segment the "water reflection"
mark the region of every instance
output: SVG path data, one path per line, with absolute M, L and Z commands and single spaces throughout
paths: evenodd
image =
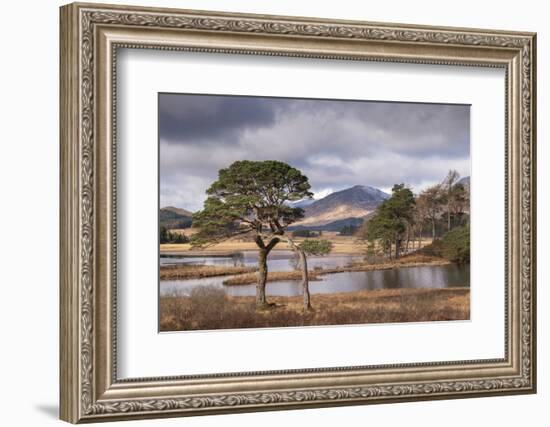
M 258 260 L 258 251 L 244 251 L 227 256 L 202 256 L 160 255 L 160 266 L 179 264 L 196 265 L 233 266 L 257 266 Z M 341 254 L 337 255 L 319 256 L 308 256 L 308 268 L 311 270 L 317 268 L 332 268 L 345 266 L 354 261 L 362 261 L 364 257 L 360 256 Z M 268 257 L 268 267 L 269 271 L 287 271 L 295 269 L 294 253 L 291 251 L 281 251 L 272 251 Z
M 446 265 L 444 266 L 425 266 L 363 272 L 348 272 L 338 273 L 321 276 L 322 281 L 310 281 L 310 290 L 311 294 L 325 293 L 350 292 L 362 290 L 401 288 L 434 288 L 457 287 L 470 287 L 470 272 L 469 265 Z M 162 281 L 160 288 L 161 295 L 170 295 L 175 293 L 186 295 L 196 286 L 216 286 L 224 289 L 227 295 L 234 296 L 255 296 L 255 285 L 224 286 L 223 281 L 228 277 L 213 277 L 202 279 L 167 281 Z M 297 296 L 302 294 L 299 281 L 278 281 L 267 283 L 266 290 L 267 295 L 278 296 Z

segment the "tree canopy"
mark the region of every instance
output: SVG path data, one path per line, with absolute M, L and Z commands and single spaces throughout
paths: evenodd
M 443 246 L 442 255 L 451 261 L 459 263 L 470 263 L 470 228 L 469 224 L 464 226 L 458 227 L 446 233 L 442 238 Z
M 299 249 L 303 250 L 307 255 L 326 255 L 330 253 L 334 244 L 330 241 L 325 239 L 306 239 L 298 245 Z
M 302 218 L 304 214 L 302 209 L 289 206 L 287 202 L 312 197 L 308 180 L 299 170 L 283 162 L 277 161 L 245 161 L 236 161 L 228 167 L 219 171 L 218 178 L 207 191 L 208 197 L 204 204 L 204 209 L 193 216 L 193 223 L 199 230 L 192 240 L 195 245 L 213 243 L 233 236 L 252 232 L 257 235 L 282 235 L 288 226 Z

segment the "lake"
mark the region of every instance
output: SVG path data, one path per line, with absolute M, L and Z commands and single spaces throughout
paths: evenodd
M 452 264 L 441 266 L 424 266 L 362 272 L 346 272 L 323 275 L 320 281 L 310 281 L 309 287 L 312 294 L 324 293 L 351 292 L 363 290 L 402 288 L 425 288 L 470 287 L 470 270 L 469 265 L 458 265 Z M 255 296 L 255 285 L 224 286 L 222 282 L 230 276 L 199 279 L 160 281 L 160 296 L 177 294 L 188 295 L 195 286 L 211 286 L 223 288 L 228 296 Z M 256 252 L 244 252 L 234 256 L 194 257 L 161 256 L 160 261 L 161 265 L 167 265 L 183 263 L 199 265 L 256 266 L 258 257 Z M 322 257 L 308 256 L 308 267 L 311 271 L 315 268 L 329 268 L 347 266 L 350 262 L 363 260 L 363 256 L 341 255 L 331 255 Z M 303 294 L 299 281 L 276 281 L 266 283 L 266 294 L 272 296 L 298 296 Z M 269 271 L 286 271 L 295 269 L 291 251 L 278 251 L 272 253 L 268 258 L 268 265 Z
M 194 265 L 238 266 L 257 266 L 258 260 L 258 251 L 243 251 L 230 256 L 192 256 L 170 255 L 160 255 L 160 266 L 181 264 Z M 343 267 L 354 261 L 359 261 L 363 260 L 363 256 L 335 254 L 336 255 L 318 256 L 308 256 L 308 268 L 311 270 L 315 268 L 326 268 Z M 294 269 L 293 259 L 293 251 L 280 250 L 271 252 L 268 257 L 268 267 L 269 271 L 288 271 Z

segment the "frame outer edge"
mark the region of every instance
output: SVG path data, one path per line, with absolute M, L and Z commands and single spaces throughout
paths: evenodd
M 97 295 L 92 294 L 96 278 L 88 268 L 94 265 L 93 243 L 89 240 L 95 234 L 94 209 L 97 201 L 92 193 L 95 173 L 93 120 L 95 111 L 88 111 L 90 101 L 94 103 L 94 70 L 91 81 L 88 59 L 94 67 L 93 36 L 81 39 L 81 27 L 86 29 L 90 20 L 80 21 L 82 9 L 87 6 L 94 11 L 150 12 L 154 10 L 148 8 L 93 4 L 73 4 L 61 8 L 60 119 L 61 161 L 60 234 L 60 348 L 61 418 L 71 423 L 233 412 L 242 412 L 371 403 L 383 403 L 386 390 L 380 386 L 380 395 L 363 395 L 355 389 L 335 390 L 300 390 L 278 393 L 219 395 L 199 396 L 186 399 L 158 399 L 97 401 L 95 395 L 94 365 L 95 340 L 91 322 Z M 499 383 L 500 378 L 487 382 L 483 380 L 457 383 L 460 387 L 464 385 L 473 387 L 467 390 L 454 389 L 454 384 L 423 384 L 399 385 L 398 396 L 388 387 L 391 402 L 506 394 L 532 393 L 536 391 L 535 286 L 536 225 L 535 112 L 536 34 L 496 32 L 468 30 L 457 43 L 452 28 L 427 27 L 426 31 L 435 33 L 425 37 L 410 26 L 398 29 L 397 40 L 418 41 L 424 44 L 437 45 L 442 43 L 497 46 L 506 48 L 530 50 L 524 57 L 530 63 L 526 88 L 525 111 L 531 116 L 522 123 L 530 137 L 523 139 L 524 147 L 529 152 L 522 158 L 528 171 L 521 193 L 525 194 L 523 219 L 527 222 L 525 250 L 529 267 L 524 288 L 525 320 L 523 356 L 527 362 L 522 377 Z M 267 25 L 265 33 L 283 34 L 283 29 L 260 21 L 261 15 L 226 15 L 215 12 L 197 12 L 197 23 L 182 24 L 182 28 L 198 28 L 208 31 L 228 31 L 217 26 L 228 17 L 240 16 L 250 20 L 248 28 L 234 27 L 235 23 L 228 23 L 229 30 L 247 33 L 256 32 L 255 24 Z M 281 17 L 270 17 L 284 20 L 291 33 L 310 38 L 309 30 L 319 31 L 314 36 L 330 39 L 363 38 L 360 28 L 345 28 L 345 33 L 333 33 L 334 29 L 314 19 Z M 145 15 L 143 23 L 132 21 L 134 14 L 126 18 L 133 25 L 152 25 Z M 174 9 L 162 10 L 167 13 L 193 12 Z M 108 12 L 102 20 L 110 24 L 112 17 Z M 393 24 L 387 24 L 390 31 Z
M 79 148 L 78 129 L 79 116 L 78 107 L 78 69 L 78 29 L 77 8 L 73 5 L 60 6 L 60 37 L 59 41 L 60 53 L 60 91 L 59 95 L 60 109 L 59 125 L 60 141 L 60 224 L 59 244 L 60 248 L 60 287 L 59 291 L 60 311 L 59 327 L 60 397 L 59 418 L 70 423 L 77 423 L 80 417 L 79 412 L 80 391 L 79 386 L 79 361 L 80 357 L 79 346 L 79 253 L 78 186 Z
M 531 99 L 530 110 L 531 120 L 530 124 L 531 130 L 531 215 L 531 286 L 531 383 L 532 392 L 536 395 L 538 386 L 537 367 L 537 281 L 537 172 L 537 69 L 537 33 L 533 33 L 531 37 L 530 45 L 531 49 L 531 73 L 530 77 L 531 87 Z

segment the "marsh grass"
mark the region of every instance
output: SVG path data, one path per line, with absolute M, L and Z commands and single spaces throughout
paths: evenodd
M 253 272 L 257 270 L 257 267 L 234 266 L 221 266 L 199 265 L 191 265 L 179 264 L 181 265 L 160 266 L 160 280 L 195 279 L 219 276 L 244 274 Z
M 161 331 L 200 330 L 300 326 L 414 322 L 460 320 L 468 320 L 470 316 L 470 294 L 468 288 L 426 289 L 392 289 L 333 294 L 316 294 L 312 296 L 313 312 L 302 313 L 302 297 L 272 297 L 268 300 L 274 304 L 270 309 L 259 311 L 255 310 L 254 297 L 227 297 L 223 289 L 212 287 L 200 287 L 194 289 L 189 296 L 170 296 L 162 297 L 160 303 L 161 318 L 160 323 Z
M 223 285 L 231 286 L 253 284 L 257 282 L 257 273 L 248 273 L 236 275 L 223 281 Z M 293 280 L 297 281 L 302 279 L 302 275 L 301 271 L 276 271 L 274 272 L 269 272 L 267 279 L 268 282 Z M 309 282 L 321 280 L 319 276 L 324 270 L 320 269 L 309 270 Z

